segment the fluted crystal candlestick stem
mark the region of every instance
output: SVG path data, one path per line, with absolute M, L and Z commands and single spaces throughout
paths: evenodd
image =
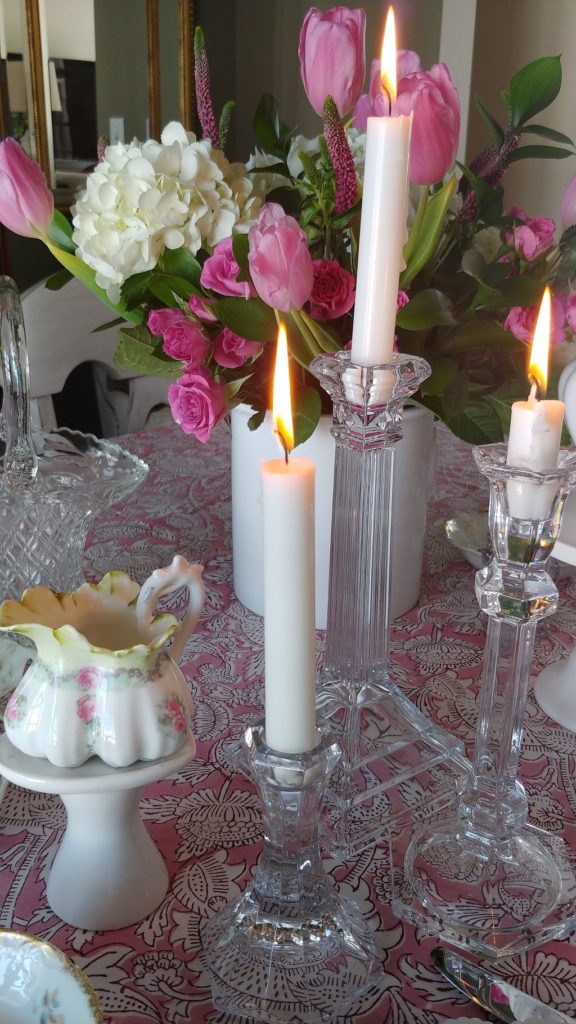
M 312 751 L 288 756 L 266 747 L 263 722 L 245 732 L 246 754 L 262 800 L 264 832 L 263 849 L 250 884 L 240 898 L 206 923 L 201 933 L 216 1009 L 273 1024 L 299 1023 L 326 1024 L 348 1013 L 367 989 L 381 982 L 381 969 L 370 931 L 353 904 L 340 898 L 324 871 L 318 843 L 319 802 L 324 788 L 341 752 L 326 731 L 319 731 L 318 744 Z
M 416 829 L 408 846 L 403 867 L 396 867 L 394 907 L 400 915 L 440 932 L 455 944 L 472 947 L 480 955 L 509 956 L 539 942 L 562 937 L 576 928 L 576 874 L 560 839 L 528 824 L 528 801 L 518 770 L 528 685 L 537 623 L 555 612 L 559 594 L 545 567 L 559 532 L 564 501 L 576 480 L 576 452 L 562 451 L 556 469 L 540 472 L 506 465 L 506 446 L 490 445 L 475 449 L 476 462 L 489 481 L 491 489 L 489 523 L 494 555 L 490 564 L 476 574 L 476 590 L 479 606 L 489 616 L 472 775 L 459 793 L 456 814 Z M 522 519 L 514 513 L 522 508 Z
M 428 789 L 428 798 L 432 803 L 447 783 L 442 768 L 430 770 L 461 750 L 461 744 L 429 721 L 396 686 L 391 675 L 389 659 L 393 473 L 395 449 L 402 436 L 402 416 L 405 403 L 430 373 L 430 366 L 421 358 L 397 354 L 387 364 L 371 367 L 355 365 L 347 351 L 315 358 L 309 367 L 333 401 L 333 434 L 336 443 L 326 650 L 317 701 L 319 716 L 333 728 L 344 753 L 328 790 L 322 824 L 322 840 L 332 855 L 350 856 L 384 836 L 389 820 L 406 806 L 397 784 L 419 776 L 420 790 Z

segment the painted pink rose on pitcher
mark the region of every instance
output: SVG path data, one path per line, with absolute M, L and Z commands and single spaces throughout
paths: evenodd
M 97 687 L 101 680 L 101 673 L 97 668 L 86 666 L 78 671 L 76 677 L 76 681 L 82 689 L 91 689 Z
M 181 733 L 186 731 L 187 727 L 186 715 L 182 703 L 177 697 L 167 699 L 164 703 L 164 707 L 166 712 L 170 719 L 171 725 L 175 732 Z
M 78 718 L 85 723 L 88 724 L 95 719 L 97 710 L 97 704 L 96 699 L 92 696 L 88 694 L 78 699 L 76 706 Z

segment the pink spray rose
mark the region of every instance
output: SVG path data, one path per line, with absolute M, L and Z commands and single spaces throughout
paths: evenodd
M 249 230 L 249 263 L 252 280 L 259 297 L 268 305 L 284 312 L 303 307 L 310 297 L 313 283 L 313 268 L 305 233 L 294 218 L 286 214 L 280 205 L 267 202 L 261 209 L 255 223 Z
M 446 64 L 436 64 L 428 71 L 413 71 L 398 81 L 398 95 L 392 106 L 392 113 L 396 115 L 414 113 L 410 148 L 410 180 L 416 184 L 427 185 L 440 181 L 455 162 L 460 132 L 460 100 Z
M 354 303 L 355 297 L 355 280 L 352 274 L 340 266 L 339 261 L 313 260 L 313 285 L 310 300 L 310 310 L 312 317 L 323 319 L 333 319 L 341 316 L 350 310 Z
M 313 7 L 307 12 L 300 32 L 298 53 L 302 80 L 309 102 L 318 115 L 322 116 L 324 103 L 328 95 L 332 96 L 341 117 L 353 108 L 361 92 L 365 75 L 365 10 L 338 6 L 323 12 Z
M 565 190 L 561 205 L 560 214 L 560 222 L 563 231 L 576 224 L 576 176 L 575 174 Z
M 191 367 L 197 367 L 207 356 L 209 349 L 209 341 L 201 327 L 181 310 L 168 308 L 151 311 L 148 317 L 148 326 L 152 333 L 163 338 L 163 348 L 166 353 L 173 358 L 187 363 Z
M 504 323 L 504 328 L 509 331 L 518 339 L 530 344 L 533 339 L 538 313 L 538 307 L 512 307 L 509 312 Z M 552 296 L 551 305 L 551 327 L 550 340 L 552 344 L 562 342 L 565 337 L 564 327 L 566 319 L 566 312 L 562 300 L 557 296 Z
M 213 353 L 215 361 L 223 367 L 234 368 L 241 366 L 248 357 L 260 355 L 263 346 L 256 342 L 249 341 L 236 334 L 228 328 L 224 328 L 214 339 L 213 346 Z
M 571 331 L 576 335 L 576 293 L 571 293 L 567 300 L 566 307 L 566 321 Z
M 237 281 L 240 268 L 234 257 L 232 239 L 229 237 L 220 242 L 216 247 L 212 255 L 205 261 L 202 271 L 200 281 L 204 288 L 212 290 L 224 296 L 242 296 L 248 300 L 253 292 L 248 281 Z
M 529 218 L 523 209 L 513 206 L 507 212 L 507 216 L 514 217 L 522 223 L 503 233 L 506 241 L 513 246 L 517 254 L 528 261 L 535 259 L 542 252 L 554 244 L 556 227 L 554 220 L 540 217 Z
M 216 318 L 209 308 L 212 300 L 206 299 L 201 299 L 192 293 L 188 301 L 188 306 L 192 313 L 199 319 L 208 322 L 216 322 Z
M 384 94 L 380 72 L 381 66 L 380 58 L 376 58 L 371 63 L 369 93 L 361 95 L 354 109 L 353 120 L 353 125 L 358 131 L 367 132 L 367 117 L 372 116 L 386 116 L 389 112 L 389 100 Z M 399 50 L 397 54 L 397 81 L 401 80 L 404 76 L 420 69 L 420 57 L 416 52 L 408 50 Z
M 44 175 L 38 164 L 30 158 L 21 146 L 12 137 L 0 142 L 0 222 L 16 234 L 28 237 L 42 237 L 46 235 L 52 221 L 54 209 L 54 197 L 48 186 Z
M 222 388 L 205 368 L 189 369 L 173 384 L 168 387 L 168 398 L 174 420 L 186 434 L 192 434 L 203 443 L 208 441 L 214 428 L 223 418 L 226 412 L 226 405 Z

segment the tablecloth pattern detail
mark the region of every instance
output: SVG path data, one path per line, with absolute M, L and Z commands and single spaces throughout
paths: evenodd
M 0 926 L 28 931 L 55 943 L 85 970 L 101 1001 L 105 1018 L 113 1024 L 233 1024 L 212 1007 L 199 935 L 200 923 L 241 893 L 259 852 L 261 821 L 259 801 L 251 782 L 235 772 L 232 741 L 262 712 L 263 622 L 237 602 L 232 589 L 229 434 L 224 426 L 206 447 L 169 426 L 123 439 L 124 444 L 151 464 L 149 478 L 138 492 L 95 523 L 86 548 L 86 573 L 93 580 L 112 568 L 125 570 L 141 583 L 157 566 L 169 564 L 175 552 L 205 564 L 206 606 L 197 631 L 188 642 L 182 666 L 194 694 L 194 728 L 199 747 L 195 760 L 173 777 L 145 789 L 141 804 L 143 818 L 166 860 L 172 881 L 169 893 L 156 912 L 134 927 L 107 933 L 90 933 L 66 926 L 46 907 L 45 882 L 65 825 L 65 813 L 59 798 L 8 787 L 0 812 Z M 437 485 L 429 511 L 424 578 L 419 606 L 395 622 L 391 645 L 395 679 L 421 710 L 472 748 L 484 644 L 484 628 L 474 594 L 474 571 L 444 537 L 443 521 L 458 512 L 487 506 L 487 489 L 472 463 L 470 451 L 439 428 Z M 363 852 L 354 863 L 326 863 L 342 895 L 354 898 L 374 929 L 385 970 L 383 988 L 368 993 L 353 1019 L 364 1024 L 437 1024 L 450 1018 L 479 1020 L 479 1011 L 450 987 L 430 965 L 429 952 L 434 941 L 395 919 L 391 912 L 388 855 L 383 846 Z M 576 736 L 551 722 L 529 697 L 521 770 L 533 821 L 576 842 Z M 498 973 L 527 992 L 569 1014 L 576 1009 L 576 938 L 498 964 Z M 576 584 L 565 578 L 559 613 L 540 628 L 535 649 L 535 670 L 566 655 L 572 646 L 576 607 Z M 176 595 L 170 610 L 184 610 L 185 596 Z M 317 635 L 318 665 L 322 660 L 323 638 Z

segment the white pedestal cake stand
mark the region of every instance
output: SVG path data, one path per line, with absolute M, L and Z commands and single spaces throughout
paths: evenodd
M 534 691 L 537 702 L 544 712 L 553 720 L 567 729 L 576 732 L 576 646 L 566 660 L 554 662 L 540 673 L 534 685 Z M 559 538 L 554 548 L 554 557 L 569 565 L 576 566 L 576 491 L 569 496 L 566 504 Z
M 67 810 L 67 826 L 51 870 L 47 885 L 47 899 L 52 910 L 66 923 L 87 930 L 113 930 L 138 922 L 156 909 L 168 890 L 169 878 L 165 863 L 142 821 L 139 810 L 139 800 L 143 787 L 171 775 L 194 758 L 196 744 L 190 732 L 183 745 L 171 756 L 153 761 L 140 761 L 126 768 L 110 767 L 95 757 L 75 768 L 61 768 L 42 758 L 31 757 L 18 750 L 4 734 L 0 738 L 0 772 L 8 781 L 32 791 L 59 794 Z

